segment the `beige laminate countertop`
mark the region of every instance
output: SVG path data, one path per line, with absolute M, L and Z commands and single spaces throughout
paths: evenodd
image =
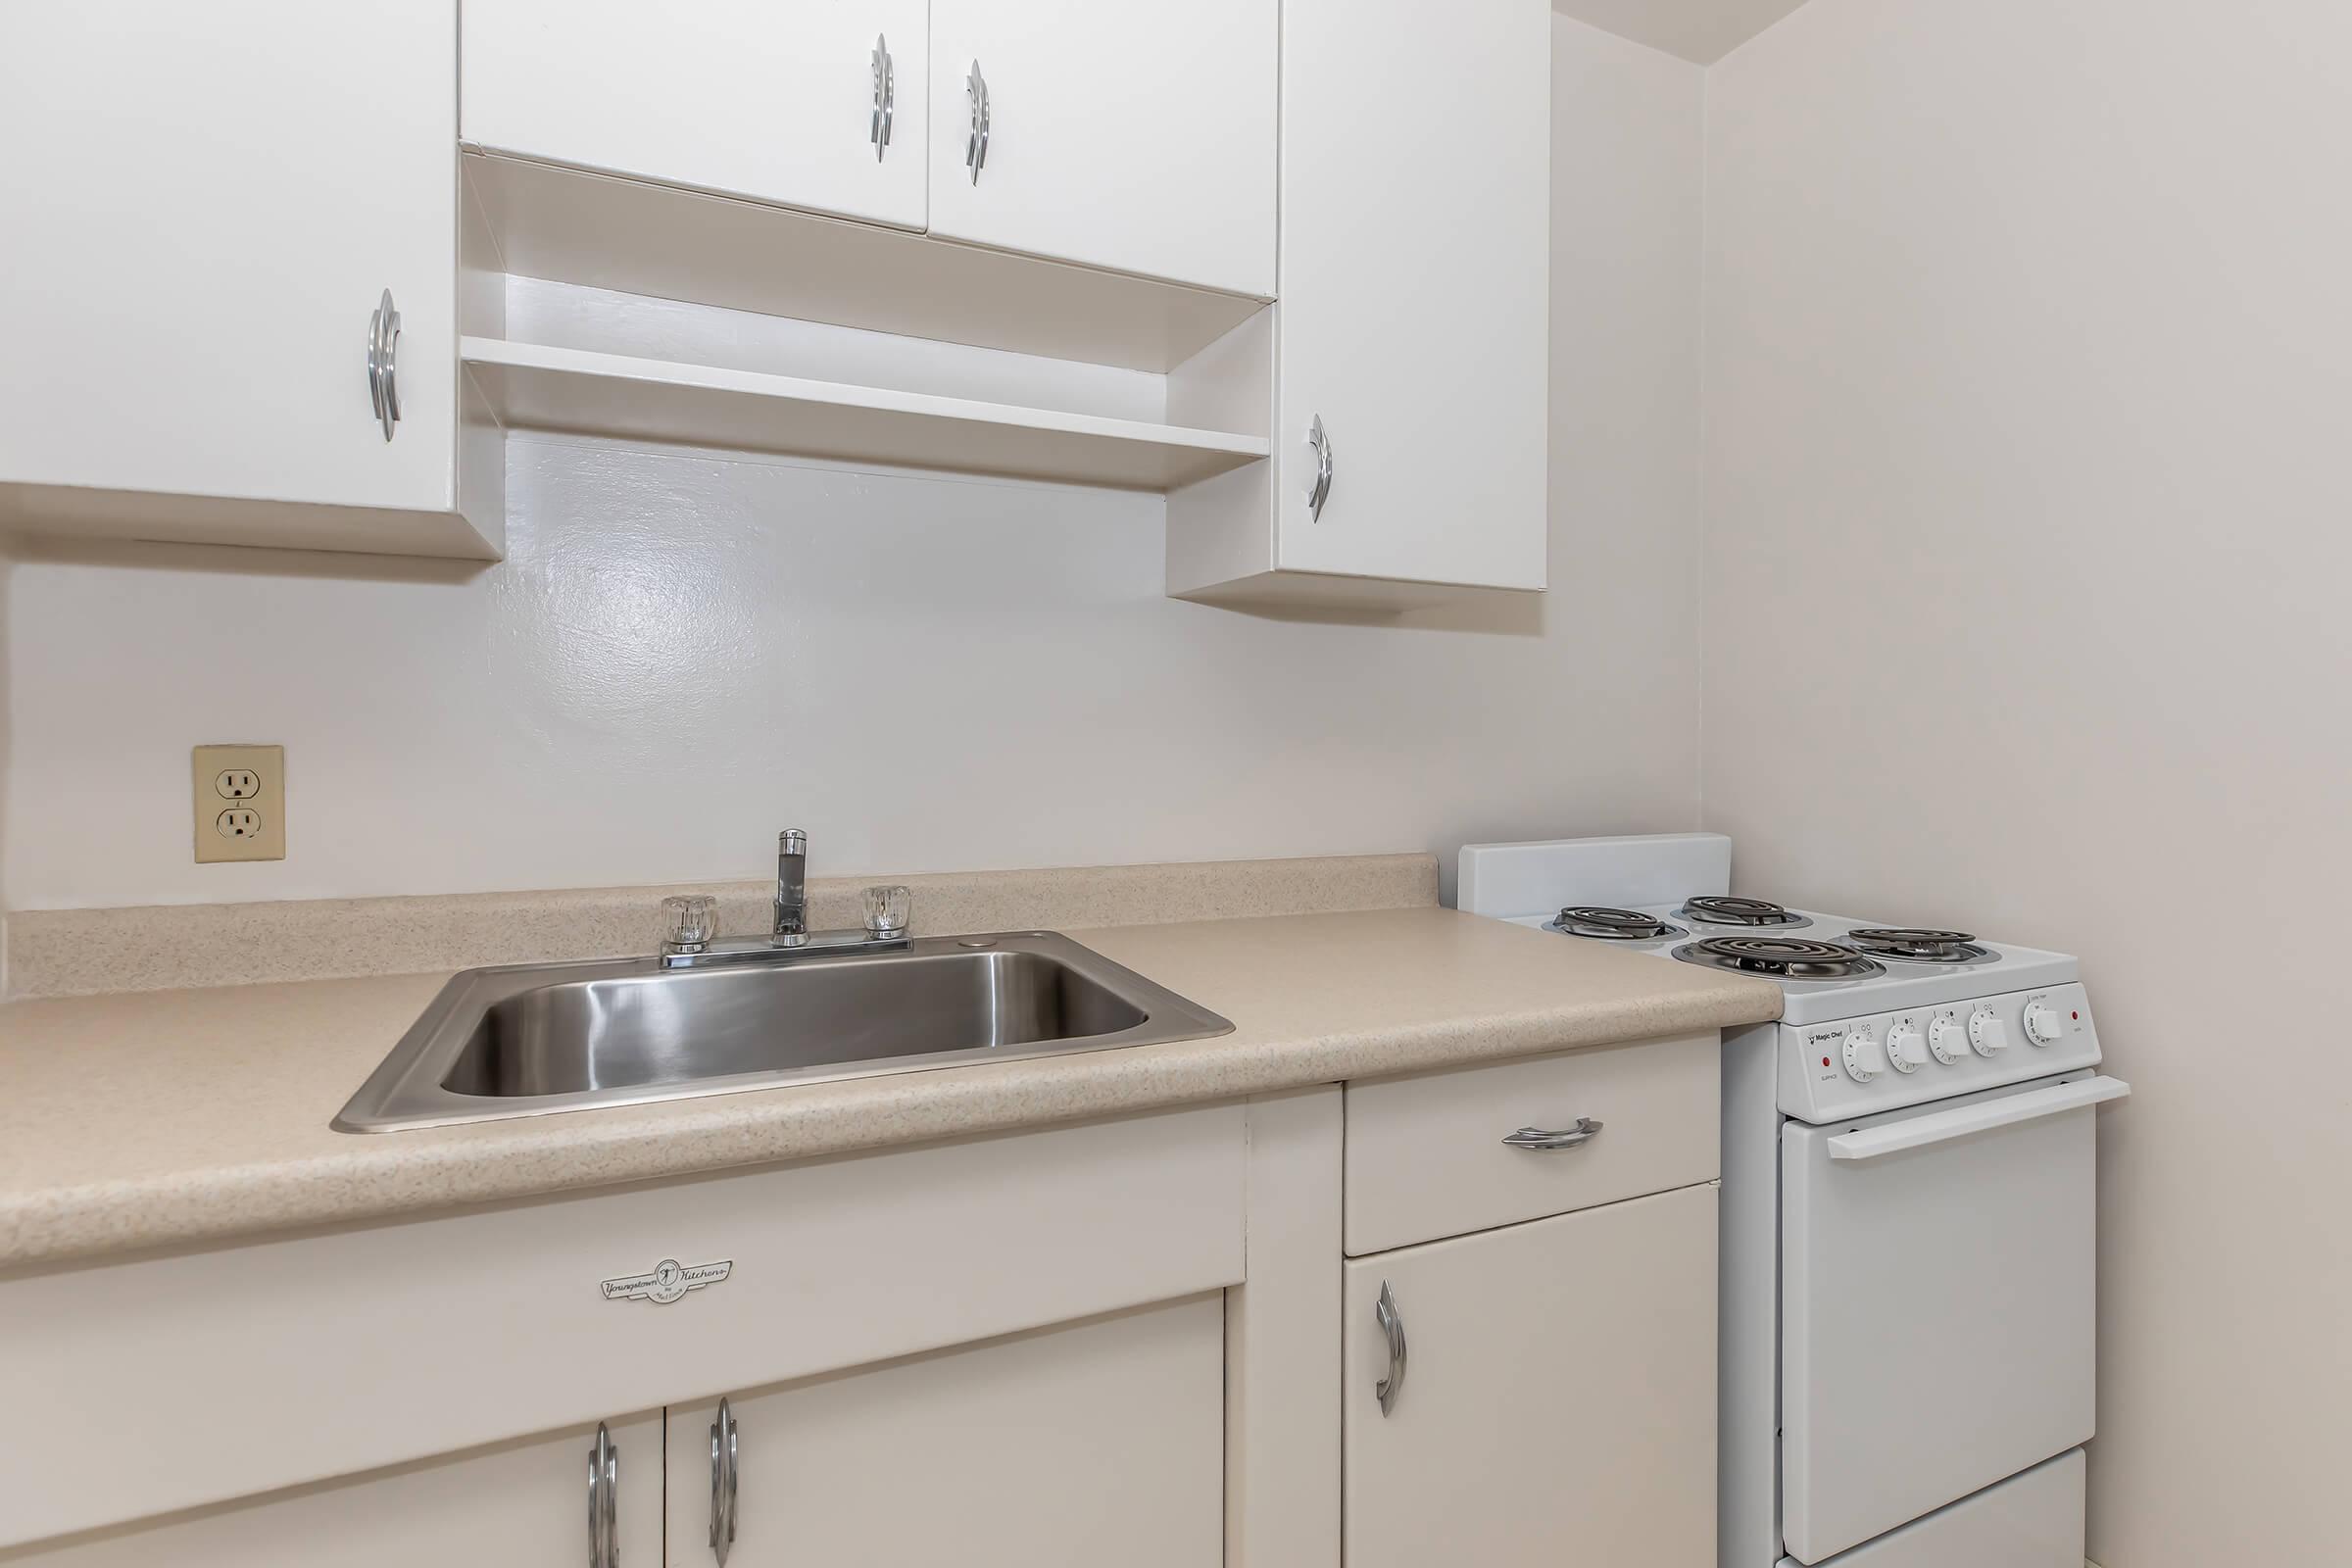
M 360 1222 L 466 1204 L 1085 1118 L 1778 1017 L 1779 988 L 1435 907 L 1074 930 L 1074 939 L 1234 1021 L 1235 1032 L 1216 1038 L 394 1133 L 340 1134 L 328 1122 L 449 976 L 438 973 L 29 1001 L 0 1005 L 0 1269 L 319 1224 Z

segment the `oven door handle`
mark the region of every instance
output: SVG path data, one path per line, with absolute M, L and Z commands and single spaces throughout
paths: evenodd
M 1831 1159 L 1861 1162 L 2126 1097 L 2132 1092 L 2127 1082 L 2101 1075 L 1976 1103 L 1877 1128 L 1838 1135 L 1825 1141 Z

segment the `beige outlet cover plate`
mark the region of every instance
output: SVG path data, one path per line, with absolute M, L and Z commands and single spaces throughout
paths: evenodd
M 212 745 L 192 748 L 194 857 L 196 863 L 283 859 L 285 856 L 284 754 L 282 746 Z M 229 812 L 251 811 L 259 820 L 250 836 L 235 837 L 222 830 L 222 817 Z M 252 774 L 253 793 L 244 795 L 245 781 L 231 775 Z

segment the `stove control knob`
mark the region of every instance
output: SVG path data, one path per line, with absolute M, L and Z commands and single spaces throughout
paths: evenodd
M 2023 1012 L 2023 1031 L 2031 1044 L 2037 1047 L 2047 1047 L 2059 1041 L 2065 1033 L 2065 1018 L 2054 1006 L 2043 1001 L 2036 1000 L 2028 1003 Z
M 1896 1071 L 1907 1075 L 1927 1064 L 1931 1058 L 1926 1038 L 1914 1024 L 1906 1021 L 1895 1024 L 1887 1036 L 1886 1049 L 1891 1064 Z
M 1870 1029 L 1866 1026 L 1852 1029 L 1845 1035 L 1842 1046 L 1843 1067 L 1849 1078 L 1858 1083 L 1869 1083 L 1889 1065 L 1884 1050 Z
M 2008 1031 L 2005 1022 L 1989 1008 L 1978 1008 L 1969 1018 L 1967 1027 L 1969 1042 L 1980 1056 L 1991 1057 L 2009 1047 Z
M 1940 1015 L 1932 1021 L 1929 1037 L 1931 1048 L 1937 1061 L 1946 1065 L 1953 1065 L 1967 1055 L 1969 1049 L 1966 1032 L 1958 1018 L 1951 1015 Z

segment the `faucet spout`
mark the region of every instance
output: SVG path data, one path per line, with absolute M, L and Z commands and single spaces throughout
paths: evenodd
M 802 829 L 786 829 L 779 834 L 772 940 L 779 946 L 797 946 L 806 940 L 808 933 L 806 873 L 807 836 Z

